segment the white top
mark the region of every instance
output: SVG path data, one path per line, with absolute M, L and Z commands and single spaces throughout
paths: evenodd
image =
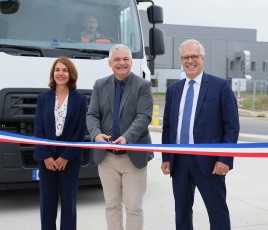
M 193 144 L 194 143 L 193 130 L 194 121 L 196 110 L 197 103 L 200 89 L 203 72 L 203 71 L 194 79 L 192 79 L 196 82 L 193 85 L 194 92 L 194 96 L 193 101 L 192 110 L 190 122 L 189 135 L 189 144 Z M 186 77 L 186 79 L 182 95 L 180 105 L 178 117 L 177 137 L 176 143 L 179 144 L 180 142 L 180 133 L 182 120 L 185 102 L 186 94 L 189 87 L 189 81 L 192 80 Z
M 55 118 L 56 136 L 58 136 L 58 137 L 62 135 L 64 125 L 66 116 L 67 114 L 68 98 L 68 94 L 66 97 L 64 101 L 64 102 L 60 108 L 59 105 L 57 96 L 56 94 L 55 103 L 55 108 L 54 110 Z

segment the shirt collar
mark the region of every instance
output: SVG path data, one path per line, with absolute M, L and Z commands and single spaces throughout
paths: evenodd
M 127 82 L 130 77 L 130 75 L 125 78 L 126 79 L 120 80 L 116 79 L 114 75 L 114 79 L 115 83 L 120 82 L 121 82 L 123 86 L 126 85 Z
M 203 74 L 203 70 L 198 76 L 193 79 L 194 81 L 200 85 L 201 83 L 202 78 Z M 186 75 L 186 80 L 185 84 L 188 85 L 190 80 L 192 79 L 189 79 Z

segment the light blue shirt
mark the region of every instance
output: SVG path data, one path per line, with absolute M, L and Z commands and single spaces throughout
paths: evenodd
M 193 79 L 195 82 L 193 85 L 194 90 L 194 94 L 192 110 L 190 122 L 189 137 L 189 144 L 194 144 L 193 129 L 197 103 L 200 89 L 203 72 L 203 71 L 194 79 Z M 191 79 L 189 79 L 186 75 L 186 79 L 182 95 L 181 100 L 178 117 L 177 136 L 176 143 L 179 144 L 180 144 L 180 136 L 181 126 L 184 108 L 186 95 L 187 91 L 189 87 L 189 82 Z

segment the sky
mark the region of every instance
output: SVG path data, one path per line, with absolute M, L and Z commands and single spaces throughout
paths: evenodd
M 268 0 L 182 0 L 153 0 L 156 5 L 163 7 L 164 17 L 164 23 L 167 24 L 190 25 L 195 26 L 204 26 L 221 27 L 236 28 L 257 29 L 257 41 L 263 41 L 268 42 Z M 139 9 L 145 9 L 151 4 L 147 3 L 139 3 Z

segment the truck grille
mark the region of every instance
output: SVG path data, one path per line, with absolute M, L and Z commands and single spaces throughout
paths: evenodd
M 24 168 L 37 168 L 38 166 L 38 165 L 33 156 L 34 146 L 32 145 L 28 145 L 20 144 L 21 155 L 22 159 L 22 163 Z M 90 158 L 90 149 L 84 149 L 83 151 L 83 155 L 84 159 L 81 164 L 83 166 L 85 166 L 89 164 L 93 164 L 93 160 L 91 159 Z

